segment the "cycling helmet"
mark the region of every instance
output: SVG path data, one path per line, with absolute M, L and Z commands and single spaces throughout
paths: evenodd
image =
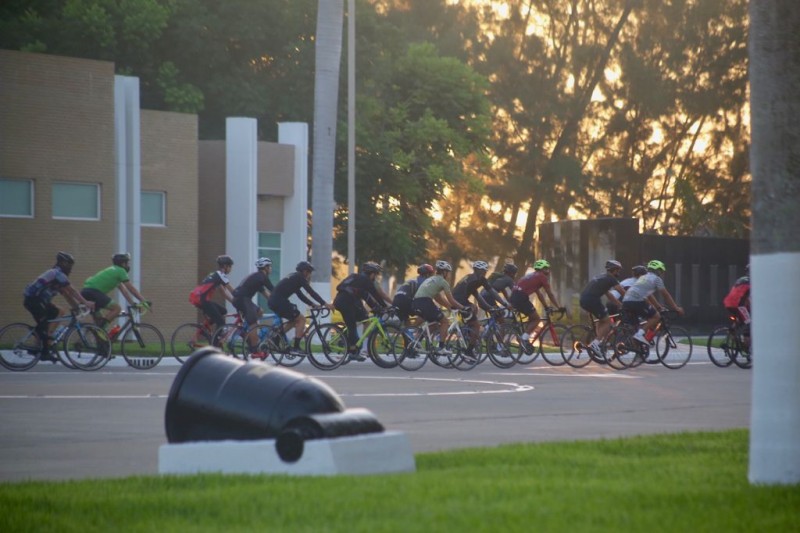
M 647 269 L 650 270 L 659 270 L 665 273 L 666 269 L 666 268 L 663 262 L 659 260 L 651 260 L 647 265 Z
M 226 255 L 219 255 L 216 260 L 217 264 L 221 267 L 226 266 L 233 266 L 234 263 L 232 258 L 230 256 Z
M 433 266 L 429 264 L 420 264 L 417 269 L 417 273 L 420 275 L 432 275 L 435 271 Z
M 125 251 L 124 253 L 117 253 L 112 256 L 112 262 L 114 265 L 121 266 L 125 263 L 131 261 L 131 255 Z
M 301 272 L 305 271 L 310 272 L 315 270 L 313 266 L 310 262 L 306 261 L 300 261 L 296 266 L 296 271 Z
M 360 272 L 365 274 L 378 273 L 382 270 L 379 264 L 374 262 L 370 261 L 363 264 L 360 269 Z
M 57 253 L 56 260 L 57 264 L 64 264 L 73 265 L 75 261 L 73 256 L 66 252 L 61 251 Z
M 605 266 L 606 270 L 620 269 L 622 268 L 622 264 L 618 261 L 611 259 L 606 261 Z
M 632 268 L 632 274 L 637 277 L 640 276 L 644 275 L 647 271 L 646 267 L 645 267 L 641 265 L 637 265 Z
M 535 261 L 534 266 L 533 264 L 534 270 L 550 269 L 550 265 L 548 261 L 543 259 L 542 259 Z
M 435 266 L 437 271 L 448 271 L 448 272 L 452 271 L 452 268 L 450 264 L 446 261 L 442 260 L 438 260 L 437 262 L 436 260 Z
M 503 266 L 503 272 L 510 275 L 515 275 L 518 271 L 518 267 L 512 263 L 508 263 Z
M 478 270 L 486 272 L 488 272 L 489 268 L 489 266 L 487 262 L 478 260 L 480 261 L 475 261 L 472 266 L 474 270 Z
M 270 258 L 264 257 L 260 257 L 255 263 L 256 268 L 258 269 L 262 269 L 272 265 L 272 261 Z

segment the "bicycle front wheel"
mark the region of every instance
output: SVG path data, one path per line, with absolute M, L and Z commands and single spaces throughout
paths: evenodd
M 108 334 L 101 328 L 88 324 L 80 324 L 67 332 L 62 345 L 62 350 L 64 355 L 74 367 L 86 371 L 95 371 L 104 367 L 112 357 L 112 345 L 108 338 Z
M 0 364 L 7 369 L 14 371 L 25 371 L 36 365 L 40 359 L 42 350 L 41 342 L 33 327 L 23 323 L 13 323 L 0 330 Z
M 482 340 L 483 346 L 483 351 L 487 354 L 489 359 L 496 367 L 504 369 L 511 368 L 517 363 L 517 359 L 515 355 L 511 350 L 508 345 L 499 326 L 494 326 Z
M 561 351 L 561 339 L 564 335 L 567 328 L 560 324 L 549 324 L 541 333 L 535 344 L 535 348 L 544 360 L 549 364 L 553 366 L 559 366 L 564 365 L 566 361 Z
M 707 345 L 707 353 L 712 363 L 716 366 L 723 368 L 730 366 L 733 362 L 735 358 L 735 351 L 736 341 L 735 337 L 728 326 L 723 326 L 715 329 L 708 338 Z
M 433 350 L 433 346 L 426 332 L 421 327 L 414 327 L 405 331 L 402 336 L 396 337 L 396 344 L 395 351 L 399 350 L 398 342 L 402 341 L 402 356 L 399 360 L 398 365 L 403 369 L 409 371 L 416 371 L 424 366 Z
M 450 366 L 459 370 L 465 371 L 473 369 L 478 363 L 480 359 L 480 353 L 479 342 L 472 343 L 472 332 L 470 328 L 465 327 L 458 331 L 451 331 L 446 340 L 445 345 L 450 352 L 448 356 Z
M 210 336 L 202 325 L 194 323 L 186 323 L 178 327 L 174 332 L 171 338 L 170 343 L 171 354 L 178 362 L 182 363 L 197 350 L 210 346 L 211 342 Z
M 564 361 L 571 367 L 576 368 L 582 368 L 588 365 L 592 360 L 589 351 L 589 345 L 595 336 L 593 330 L 588 326 L 584 324 L 578 324 L 570 327 L 564 332 L 561 338 L 561 349 Z
M 307 346 L 307 357 L 313 366 L 322 370 L 332 370 L 337 368 L 347 362 L 348 344 L 345 328 L 335 323 L 321 324 L 315 332 L 315 335 L 310 337 Z
M 133 324 L 124 334 L 121 340 L 121 353 L 128 365 L 136 369 L 143 370 L 154 368 L 162 360 L 165 350 L 165 343 L 162 333 L 156 328 L 148 324 Z
M 686 329 L 678 326 L 670 326 L 668 333 L 662 332 L 656 337 L 655 344 L 656 351 L 659 361 L 666 367 L 672 369 L 679 369 L 686 365 L 691 358 L 693 350 L 693 346 L 691 337 Z
M 402 335 L 401 329 L 395 325 L 382 324 L 383 331 L 380 331 L 377 327 L 371 332 L 367 342 L 369 356 L 376 365 L 381 368 L 395 368 L 398 364 L 398 358 L 402 352 L 399 354 L 395 352 L 395 341 L 398 335 Z
M 224 324 L 218 328 L 212 336 L 211 341 L 212 345 L 226 354 L 236 358 L 243 358 L 246 351 L 244 336 L 246 333 L 241 326 L 234 324 Z

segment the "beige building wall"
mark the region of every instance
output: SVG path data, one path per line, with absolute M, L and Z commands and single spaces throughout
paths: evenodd
M 15 321 L 32 322 L 31 318 L 22 305 L 22 291 L 26 285 L 54 264 L 54 257 L 59 250 L 68 251 L 76 257 L 76 264 L 71 275 L 72 282 L 80 289 L 85 278 L 109 264 L 114 250 L 115 166 L 114 155 L 114 70 L 113 63 L 0 50 L 0 178 L 33 179 L 34 189 L 34 218 L 0 218 L 0 325 Z M 100 184 L 100 220 L 59 220 L 52 217 L 52 184 L 59 181 Z M 54 303 L 64 306 L 64 300 L 58 297 Z
M 141 110 L 141 191 L 164 192 L 166 200 L 165 226 L 141 226 L 142 267 L 140 292 L 154 303 L 153 310 L 144 320 L 158 326 L 169 342 L 169 337 L 178 325 L 197 318 L 197 314 L 188 301 L 188 295 L 196 283 L 194 276 L 198 254 L 198 221 L 199 189 L 197 177 L 198 153 L 197 133 L 198 123 L 196 115 Z

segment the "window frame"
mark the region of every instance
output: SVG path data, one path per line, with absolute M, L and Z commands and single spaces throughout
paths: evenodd
M 35 191 L 36 193 L 35 182 L 33 179 L 19 178 L 10 178 L 0 177 L 0 182 L 19 182 L 23 183 L 27 182 L 28 186 L 29 196 L 30 201 L 29 204 L 28 214 L 13 214 L 0 212 L 0 218 L 7 218 L 30 219 L 35 218 Z
M 53 181 L 51 188 L 51 218 L 54 220 L 92 221 L 100 221 L 102 217 L 102 195 L 101 188 L 99 183 L 94 183 L 67 181 Z M 55 208 L 56 188 L 63 185 L 68 186 L 86 187 L 87 188 L 93 187 L 96 192 L 96 201 L 95 203 L 96 215 L 92 217 L 55 215 Z
M 166 218 L 166 210 L 167 204 L 166 191 L 152 190 L 140 190 L 140 214 L 141 226 L 146 227 L 167 227 Z M 141 206 L 144 204 L 144 194 L 158 195 L 161 199 L 161 223 L 153 223 L 142 221 L 144 211 Z

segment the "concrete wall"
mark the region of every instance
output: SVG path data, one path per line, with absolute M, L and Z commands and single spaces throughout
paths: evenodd
M 113 63 L 0 50 L 0 177 L 34 180 L 34 218 L 0 218 L 0 325 L 15 321 L 30 321 L 30 316 L 22 306 L 22 291 L 36 276 L 53 265 L 56 252 L 63 249 L 76 256 L 76 264 L 70 278 L 79 289 L 86 278 L 109 264 L 114 248 L 115 164 L 114 155 L 114 72 Z M 52 216 L 52 186 L 57 181 L 100 184 L 100 220 L 55 220 Z

